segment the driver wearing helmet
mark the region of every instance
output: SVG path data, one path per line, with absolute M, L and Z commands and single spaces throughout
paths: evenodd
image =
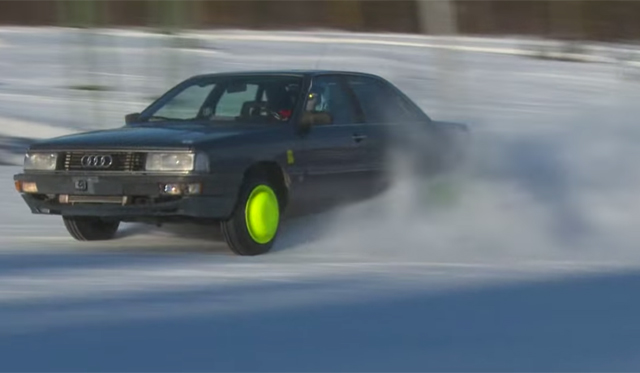
M 305 116 L 305 120 L 312 125 L 324 125 L 334 123 L 331 114 L 326 109 L 325 87 L 317 85 L 315 85 L 310 88 L 305 106 L 305 110 L 303 114 Z
M 314 85 L 309 92 L 305 109 L 308 112 L 320 112 L 325 111 L 324 88 L 325 87 Z

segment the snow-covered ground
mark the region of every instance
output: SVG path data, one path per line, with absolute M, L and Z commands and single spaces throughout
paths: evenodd
M 617 64 L 549 61 L 496 52 L 495 48 L 514 48 L 518 41 L 457 40 L 444 44 L 440 39 L 312 33 L 301 36 L 317 38 L 303 43 L 299 34 L 279 33 L 275 42 L 265 33 L 230 32 L 216 39 L 216 34 L 192 35 L 189 48 L 166 48 L 167 37 L 128 31 L 104 31 L 91 35 L 69 30 L 0 29 L 0 134 L 10 141 L 121 125 L 124 114 L 142 109 L 151 99 L 182 78 L 198 73 L 245 69 L 298 68 L 350 69 L 378 73 L 399 85 L 434 118 L 468 122 L 476 138 L 469 171 L 448 182 L 454 197 L 441 199 L 428 184 L 403 176 L 397 186 L 384 196 L 331 213 L 287 222 L 273 253 L 255 258 L 234 257 L 219 242 L 219 233 L 204 227 L 126 225 L 116 241 L 86 244 L 72 241 L 56 217 L 32 215 L 12 188 L 11 177 L 20 167 L 0 166 L 0 212 L 0 370 L 271 371 L 452 371 L 638 370 L 640 365 L 637 294 L 640 290 L 640 197 L 639 141 L 640 85 L 631 69 L 623 72 Z M 73 85 L 102 85 L 106 91 L 69 90 Z M 98 48 L 91 55 L 78 45 L 86 37 Z M 476 46 L 472 48 L 439 48 L 434 44 Z M 356 42 L 361 39 L 389 41 L 383 44 Z M 351 40 L 324 42 L 328 38 Z

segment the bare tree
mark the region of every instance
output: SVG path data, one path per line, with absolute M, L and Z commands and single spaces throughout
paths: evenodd
M 462 96 L 458 84 L 462 80 L 459 75 L 461 70 L 456 59 L 454 48 L 455 44 L 455 38 L 453 38 L 457 33 L 456 3 L 452 0 L 419 0 L 417 1 L 421 32 L 425 34 L 433 35 L 442 37 L 442 39 L 435 41 L 440 45 L 435 52 L 435 58 L 437 69 L 437 76 L 434 77 L 442 104 L 443 108 L 455 109 L 459 109 L 455 103 Z
M 449 0 L 418 0 L 417 2 L 419 22 L 422 33 L 434 35 L 452 35 L 457 33 L 457 23 L 455 9 L 455 1 Z

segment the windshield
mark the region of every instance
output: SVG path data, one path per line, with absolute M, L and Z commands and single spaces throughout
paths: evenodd
M 269 122 L 288 122 L 292 115 L 299 96 L 301 81 L 301 77 L 283 76 L 239 76 L 210 78 L 183 83 L 173 90 L 167 96 L 151 106 L 142 115 L 141 120 L 146 122 L 169 121 L 206 121 L 252 123 Z

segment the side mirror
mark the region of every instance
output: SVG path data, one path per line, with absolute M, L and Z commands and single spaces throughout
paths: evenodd
M 309 132 L 313 124 L 312 121 L 311 117 L 311 113 L 307 112 L 303 112 L 303 113 L 300 118 L 299 124 L 299 128 L 300 132 L 304 133 Z
M 127 125 L 138 121 L 140 117 L 140 113 L 130 113 L 132 114 L 127 114 L 125 117 L 125 122 Z
M 303 132 L 308 132 L 312 126 L 325 125 L 329 125 L 333 123 L 331 115 L 325 112 L 307 112 L 305 111 L 302 115 L 299 124 L 300 130 Z

